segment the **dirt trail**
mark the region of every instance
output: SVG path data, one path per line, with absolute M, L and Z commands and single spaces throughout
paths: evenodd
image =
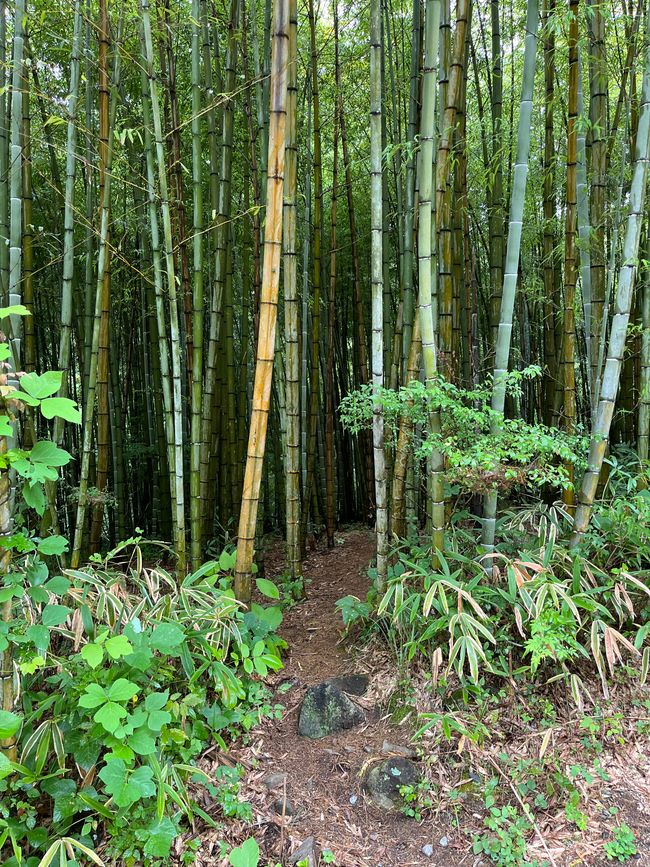
M 291 690 L 277 698 L 287 707 L 281 721 L 266 721 L 253 734 L 251 745 L 240 757 L 258 766 L 247 776 L 245 795 L 255 804 L 263 834 L 255 833 L 269 857 L 286 858 L 306 837 L 313 835 L 322 848 L 331 848 L 340 867 L 430 865 L 436 867 L 474 864 L 474 859 L 446 816 L 439 822 L 429 820 L 419 824 L 399 813 L 389 813 L 369 805 L 361 790 L 361 773 L 367 762 L 381 758 L 384 740 L 408 746 L 410 733 L 406 727 L 392 725 L 379 703 L 386 700 L 385 682 L 378 685 L 371 658 L 358 651 L 354 656 L 341 639 L 341 618 L 334 603 L 348 593 L 364 598 L 368 588 L 367 567 L 374 554 L 373 538 L 364 528 L 338 534 L 334 549 L 314 551 L 304 564 L 308 598 L 286 613 L 281 632 L 290 645 L 281 680 L 293 682 Z M 305 689 L 334 675 L 364 672 L 370 676 L 369 692 L 360 700 L 369 721 L 362 727 L 314 742 L 299 736 L 297 729 L 299 711 Z M 284 794 L 281 789 L 269 793 L 263 781 L 271 773 L 287 773 L 286 796 L 295 811 L 291 817 L 276 816 L 273 805 Z M 431 843 L 434 853 L 429 858 L 420 850 Z M 439 844 L 442 837 L 449 841 L 446 847 Z M 273 575 L 272 561 L 267 574 Z

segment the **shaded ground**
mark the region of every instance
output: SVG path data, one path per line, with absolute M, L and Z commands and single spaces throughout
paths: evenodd
M 232 843 L 254 834 L 264 854 L 261 864 L 290 863 L 289 856 L 308 836 L 314 836 L 321 848 L 333 851 L 338 867 L 409 867 L 416 864 L 437 867 L 488 867 L 492 862 L 471 853 L 472 831 L 481 831 L 485 810 L 481 796 L 465 796 L 455 809 L 436 812 L 419 824 L 399 813 L 388 813 L 370 805 L 361 790 L 361 776 L 368 763 L 382 756 L 383 741 L 408 746 L 412 732 L 408 717 L 400 726 L 393 723 L 385 707 L 396 686 L 393 663 L 377 649 L 353 650 L 341 641 L 341 619 L 334 603 L 347 593 L 363 598 L 368 588 L 366 569 L 374 554 L 373 537 L 367 530 L 355 528 L 337 535 L 335 548 L 312 551 L 303 567 L 307 583 L 307 599 L 286 612 L 281 633 L 290 646 L 284 668 L 276 680 L 276 699 L 286 707 L 281 720 L 265 720 L 251 732 L 248 745 L 234 748 L 225 761 L 242 763 L 248 770 L 240 794 L 254 805 L 254 825 L 229 824 L 228 835 Z M 610 778 L 607 783 L 577 784 L 590 818 L 585 832 L 578 832 L 562 811 L 536 817 L 544 846 L 538 836 L 530 840 L 530 855 L 557 867 L 598 866 L 613 863 L 604 857 L 603 846 L 618 821 L 626 821 L 636 834 L 638 855 L 626 863 L 650 866 L 650 753 L 647 734 L 603 753 L 602 764 Z M 370 690 L 357 702 L 365 708 L 368 720 L 364 726 L 320 741 L 310 741 L 297 735 L 298 712 L 306 689 L 334 675 L 363 672 L 370 676 Z M 463 764 L 490 773 L 488 754 L 497 755 L 498 743 L 480 748 L 460 745 L 461 760 L 455 761 L 456 749 L 425 740 L 425 754 L 430 743 L 434 779 L 443 793 L 458 785 L 446 776 L 448 764 Z M 538 753 L 541 732 L 519 733 L 516 722 L 508 723 L 513 704 L 498 712 L 507 720 L 498 727 L 513 732 L 508 747 L 528 755 Z M 218 856 L 221 832 L 207 832 L 196 863 L 203 865 L 228 864 Z M 282 553 L 271 551 L 267 560 L 268 577 L 282 569 Z M 264 780 L 271 774 L 286 774 L 286 785 L 269 792 Z M 292 804 L 293 815 L 280 816 L 273 806 L 283 796 Z M 424 855 L 421 848 L 431 845 L 432 855 Z M 566 737 L 559 724 L 556 739 Z M 615 819 L 607 810 L 619 808 Z M 571 749 L 576 748 L 576 738 L 572 736 Z
M 361 772 L 373 758 L 381 758 L 384 741 L 408 746 L 411 732 L 404 726 L 393 726 L 377 706 L 387 698 L 383 674 L 373 678 L 373 655 L 352 652 L 340 643 L 341 619 L 334 603 L 348 593 L 364 598 L 368 588 L 367 568 L 374 555 L 374 539 L 367 530 L 354 530 L 337 536 L 335 548 L 312 553 L 304 565 L 308 599 L 286 613 L 282 633 L 290 647 L 282 677 L 296 682 L 294 688 L 281 699 L 288 709 L 280 722 L 266 722 L 243 755 L 248 763 L 254 754 L 260 766 L 248 775 L 246 795 L 272 818 L 263 835 L 269 852 L 278 858 L 281 841 L 288 852 L 312 834 L 323 848 L 329 848 L 336 856 L 337 864 L 352 867 L 359 865 L 441 865 L 472 864 L 447 847 L 440 847 L 437 841 L 446 836 L 451 840 L 453 829 L 448 822 L 416 824 L 399 813 L 391 814 L 369 805 L 361 790 Z M 305 689 L 333 676 L 353 672 L 367 672 L 371 678 L 370 689 L 358 702 L 367 711 L 368 723 L 359 728 L 317 741 L 308 741 L 297 733 L 298 714 Z M 268 793 L 262 779 L 273 772 L 287 772 L 286 796 L 295 808 L 295 815 L 284 820 L 284 838 L 280 832 L 281 818 L 273 816 L 273 803 L 282 792 Z M 427 859 L 420 850 L 429 843 L 439 852 Z

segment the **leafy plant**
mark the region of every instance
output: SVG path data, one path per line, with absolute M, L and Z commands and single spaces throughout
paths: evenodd
M 637 853 L 635 842 L 635 835 L 631 828 L 625 823 L 621 823 L 615 830 L 612 839 L 604 844 L 604 850 L 608 860 L 615 860 L 621 862 L 625 861 Z

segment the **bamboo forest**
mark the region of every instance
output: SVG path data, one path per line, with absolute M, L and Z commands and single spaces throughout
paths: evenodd
M 638 0 L 0 0 L 0 863 L 6 867 L 597 867 L 650 862 L 650 2 Z

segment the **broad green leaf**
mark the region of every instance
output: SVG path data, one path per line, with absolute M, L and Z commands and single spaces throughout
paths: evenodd
M 185 635 L 183 631 L 177 624 L 171 623 L 160 623 L 154 630 L 150 640 L 151 646 L 160 651 L 163 652 L 176 648 L 185 640 Z
M 71 582 L 63 576 L 55 576 L 45 583 L 45 588 L 51 593 L 60 596 L 62 596 L 66 594 L 70 588 Z
M 152 735 L 143 729 L 137 729 L 134 733 L 128 740 L 128 746 L 136 753 L 140 755 L 148 755 L 156 753 L 156 745 L 155 740 Z
M 58 556 L 67 550 L 68 544 L 67 540 L 63 536 L 53 535 L 39 541 L 37 546 L 39 553 L 45 556 Z
M 34 398 L 41 400 L 49 397 L 57 392 L 61 388 L 62 374 L 60 371 L 47 371 L 42 374 L 30 373 L 23 375 L 20 379 L 20 386 L 21 390 Z M 15 396 L 20 397 L 19 393 Z
M 104 647 L 111 658 L 115 660 L 128 655 L 133 652 L 133 647 L 129 640 L 123 635 L 117 635 L 106 640 Z
M 41 617 L 42 624 L 47 627 L 52 627 L 61 625 L 66 619 L 71 612 L 71 609 L 65 606 L 55 604 L 44 606 Z
M 108 690 L 108 696 L 110 700 L 123 702 L 129 700 L 137 694 L 138 690 L 138 686 L 132 682 L 124 678 L 119 678 L 112 684 Z
M 4 739 L 12 737 L 19 729 L 22 723 L 22 717 L 5 710 L 0 710 L 0 739 Z
M 277 585 L 273 582 L 264 578 L 258 578 L 256 581 L 256 585 L 259 592 L 266 597 L 273 599 L 279 599 L 280 594 Z
M 168 817 L 164 817 L 156 822 L 147 829 L 148 836 L 144 846 L 144 854 L 152 858 L 158 858 L 167 859 L 170 853 L 171 845 L 178 834 L 177 828 Z
M 103 687 L 96 683 L 91 683 L 86 686 L 84 694 L 82 694 L 79 700 L 79 706 L 86 708 L 94 708 L 106 702 L 108 698 L 106 691 Z
M 78 424 L 81 423 L 81 414 L 75 402 L 68 398 L 50 397 L 41 401 L 40 408 L 42 415 L 47 419 L 51 419 L 57 417 L 69 422 Z
M 0 780 L 4 779 L 12 773 L 14 769 L 12 762 L 8 759 L 4 753 L 0 751 Z
M 31 316 L 30 310 L 22 304 L 17 304 L 6 307 L 0 307 L 0 319 L 12 316 Z
M 43 516 L 45 509 L 46 501 L 43 489 L 40 481 L 32 484 L 25 483 L 22 488 L 22 492 L 23 498 L 27 506 L 35 510 L 39 516 Z
M 49 629 L 45 626 L 36 624 L 29 627 L 26 631 L 26 635 L 29 640 L 33 642 L 37 649 L 42 651 L 47 649 L 49 647 L 50 639 L 50 634 Z
M 254 838 L 248 838 L 242 845 L 231 850 L 229 854 L 229 864 L 233 867 L 258 867 L 260 852 L 258 844 Z
M 108 701 L 96 712 L 93 718 L 96 722 L 100 724 L 110 733 L 114 733 L 120 725 L 122 720 L 127 717 L 127 711 L 122 705 L 112 701 Z
M 41 463 L 51 467 L 61 467 L 67 465 L 71 459 L 71 455 L 65 450 L 60 448 L 53 442 L 47 440 L 43 440 L 36 443 L 31 450 L 30 455 L 32 462 Z
M 162 729 L 163 725 L 167 725 L 172 720 L 171 714 L 165 711 L 159 710 L 154 710 L 149 714 L 148 723 L 147 721 L 148 728 L 155 732 L 159 732 Z
M 125 763 L 120 759 L 113 759 L 106 764 L 99 773 L 99 777 L 104 782 L 106 790 L 118 807 L 128 807 L 140 800 L 155 795 L 156 787 L 152 779 L 153 775 L 152 769 L 147 766 L 140 767 L 131 773 L 127 771 Z
M 236 551 L 231 552 L 223 551 L 219 557 L 218 563 L 220 571 L 228 572 L 233 570 L 236 564 Z
M 10 437 L 13 436 L 13 430 L 9 420 L 9 417 L 5 415 L 0 415 L 0 436 L 6 436 Z M 0 361 L 2 360 L 0 357 Z
M 169 695 L 169 691 L 167 690 L 161 693 L 150 693 L 146 698 L 144 704 L 147 711 L 161 710 L 167 702 Z
M 22 674 L 33 674 L 38 669 L 45 665 L 46 661 L 41 655 L 35 655 L 30 659 L 20 663 L 19 667 Z
M 102 662 L 104 654 L 101 646 L 95 643 L 90 643 L 83 646 L 81 650 L 81 655 L 85 662 L 93 669 L 97 668 Z

